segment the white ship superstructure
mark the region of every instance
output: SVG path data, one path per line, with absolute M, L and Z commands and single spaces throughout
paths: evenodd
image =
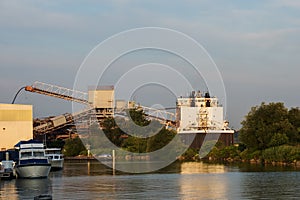
M 224 120 L 224 112 L 223 108 L 219 103 L 217 97 L 211 97 L 207 91 L 204 95 L 199 91 L 197 92 L 193 92 L 187 97 L 179 97 L 177 100 L 176 114 L 177 120 L 177 132 L 182 135 L 187 134 L 211 134 L 230 134 L 227 136 L 223 137 L 227 146 L 229 143 L 233 143 L 233 135 L 234 131 L 228 128 L 228 121 Z M 198 143 L 202 143 L 203 137 L 200 140 L 198 136 Z M 201 146 L 201 144 L 198 144 L 197 147 Z

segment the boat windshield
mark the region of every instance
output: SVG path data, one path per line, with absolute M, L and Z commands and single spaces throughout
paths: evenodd
M 44 152 L 33 152 L 34 157 L 43 157 L 44 156 Z
M 32 152 L 21 152 L 21 158 L 30 157 L 32 156 Z

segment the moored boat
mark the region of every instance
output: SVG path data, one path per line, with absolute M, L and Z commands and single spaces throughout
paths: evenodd
M 4 168 L 0 162 L 0 181 L 2 177 L 4 172 Z
M 43 143 L 32 140 L 28 140 L 30 141 L 23 141 L 19 142 L 16 146 L 16 148 L 19 148 L 19 159 L 16 166 L 17 177 L 20 178 L 44 178 L 48 177 L 51 168 L 51 164 L 49 163 L 48 159 L 45 155 L 45 151 Z
M 64 162 L 64 158 L 60 148 L 46 148 L 45 150 L 45 154 L 49 161 L 51 165 L 51 171 L 59 170 L 63 169 Z
M 15 167 L 15 162 L 11 160 L 4 160 L 0 162 L 1 169 L 0 174 L 1 179 L 5 180 L 9 180 L 15 178 L 15 172 L 14 165 Z

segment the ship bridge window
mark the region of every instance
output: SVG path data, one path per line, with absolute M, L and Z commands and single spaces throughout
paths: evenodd
M 206 102 L 206 107 L 210 107 L 211 102 L 208 100 Z

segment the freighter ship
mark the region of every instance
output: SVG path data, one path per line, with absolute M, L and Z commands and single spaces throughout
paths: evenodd
M 207 92 L 203 94 L 199 91 L 197 92 L 193 91 L 188 97 L 182 97 L 177 98 L 176 107 L 176 118 L 177 123 L 176 126 L 177 132 L 181 137 L 185 143 L 189 145 L 193 148 L 200 148 L 204 141 L 217 140 L 221 142 L 226 146 L 233 145 L 233 140 L 234 131 L 228 127 L 229 123 L 227 120 L 224 120 L 224 111 L 223 107 L 219 103 L 217 97 L 211 97 L 209 93 Z

